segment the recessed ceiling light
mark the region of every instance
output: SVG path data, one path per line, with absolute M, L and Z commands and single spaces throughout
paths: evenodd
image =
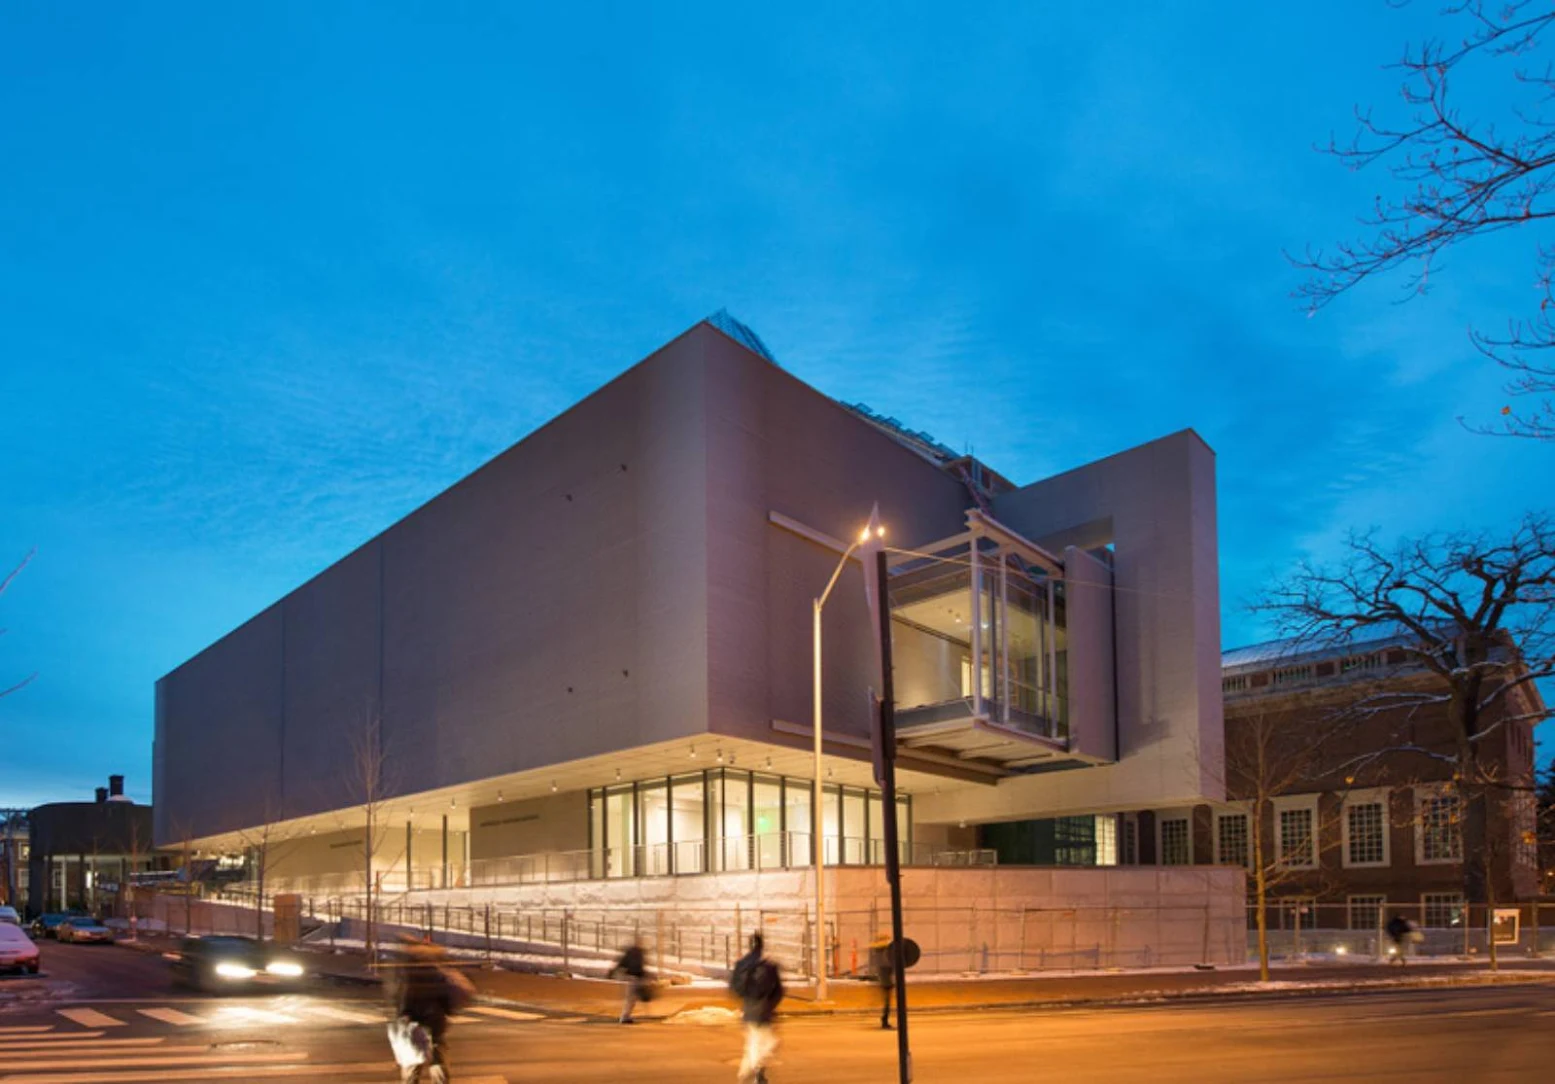
M 500 789 L 497 792 L 496 799 L 499 804 L 504 801 L 503 793 Z
M 553 780 L 550 788 L 552 793 L 556 793 L 558 788 L 557 783 Z

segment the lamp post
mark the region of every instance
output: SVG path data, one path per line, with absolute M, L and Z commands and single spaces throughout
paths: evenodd
M 812 799 L 812 838 L 815 876 L 817 1001 L 823 1001 L 828 997 L 827 970 L 828 940 L 826 934 L 824 889 L 823 752 L 822 729 L 823 706 L 822 687 L 822 611 L 844 568 L 857 549 L 871 539 L 871 527 L 865 527 L 857 539 L 844 551 L 823 591 L 813 601 L 813 720 L 814 776 Z M 885 530 L 872 519 L 874 537 L 882 537 Z M 839 855 L 841 851 L 841 840 L 839 836 Z

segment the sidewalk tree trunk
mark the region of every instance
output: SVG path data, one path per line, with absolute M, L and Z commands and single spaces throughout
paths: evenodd
M 356 788 L 364 827 L 362 862 L 364 874 L 364 947 L 369 968 L 376 967 L 377 953 L 375 906 L 377 902 L 377 873 L 373 857 L 381 841 L 383 808 L 389 789 L 386 777 L 387 762 L 380 715 L 374 712 L 366 715 L 352 737 L 353 782 Z

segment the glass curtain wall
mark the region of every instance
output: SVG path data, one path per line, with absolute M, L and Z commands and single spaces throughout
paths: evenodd
M 898 723 L 903 726 L 982 715 L 993 721 L 1054 738 L 1067 737 L 1066 688 L 1067 643 L 1063 581 L 989 538 L 979 538 L 895 569 L 890 586 Z
M 607 878 L 804 867 L 814 862 L 810 781 L 730 769 L 717 769 L 667 778 L 655 778 L 589 792 L 590 871 L 593 877 Z M 881 864 L 884 860 L 884 824 L 880 792 L 834 784 L 822 788 L 825 859 L 831 865 Z M 911 799 L 905 796 L 898 799 L 899 832 L 903 861 L 911 861 Z

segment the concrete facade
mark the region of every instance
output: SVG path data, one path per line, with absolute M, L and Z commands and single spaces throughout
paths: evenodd
M 751 340 L 702 322 L 161 679 L 156 687 L 155 841 L 232 850 L 259 825 L 277 825 L 279 839 L 347 832 L 371 804 L 382 827 L 375 870 L 393 869 L 409 825 L 414 869 L 424 869 L 422 838 L 448 820 L 475 861 L 589 848 L 591 794 L 726 763 L 795 780 L 810 775 L 811 602 L 876 504 L 893 546 L 911 550 L 963 536 L 977 523 L 1050 554 L 1070 598 L 1066 668 L 1070 732 L 1039 747 L 1054 760 L 1041 772 L 920 744 L 901 747 L 899 765 L 920 838 L 964 844 L 970 823 L 1219 800 L 1222 752 L 1213 452 L 1188 431 L 1020 488 L 831 400 L 751 348 Z M 868 788 L 873 641 L 858 562 L 847 563 L 824 613 L 826 773 L 839 787 Z M 314 877 L 357 868 L 353 847 L 302 842 L 270 874 Z M 968 721 L 1017 746 L 1028 738 L 993 719 Z M 728 810 L 708 815 L 709 833 L 732 823 Z

